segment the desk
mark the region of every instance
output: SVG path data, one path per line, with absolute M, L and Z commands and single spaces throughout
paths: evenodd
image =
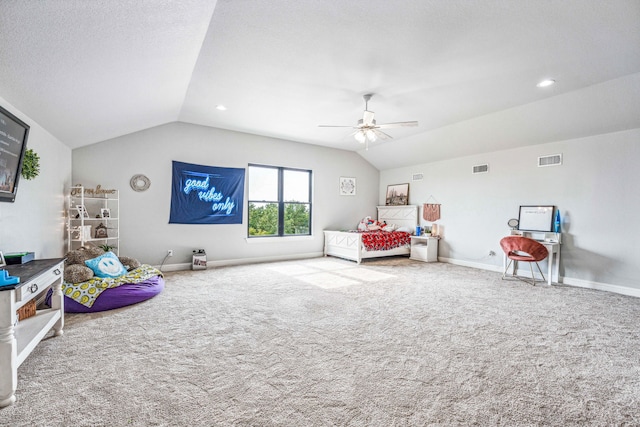
M 560 243 L 556 242 L 539 241 L 547 250 L 549 254 L 547 260 L 548 264 L 547 273 L 547 282 L 550 287 L 554 283 L 558 283 L 559 277 L 560 253 Z M 503 255 L 503 271 L 506 270 L 508 259 L 505 252 Z M 513 273 L 516 274 L 517 270 L 518 262 L 514 260 L 513 265 Z
M 11 405 L 15 402 L 15 393 L 17 385 L 17 369 L 49 331 L 53 328 L 55 337 L 63 334 L 64 312 L 64 303 L 61 288 L 63 276 L 64 258 L 54 259 L 34 260 L 22 265 L 11 265 L 4 267 L 10 275 L 20 277 L 20 283 L 6 286 L 0 287 L 0 408 Z M 27 303 L 45 292 L 51 286 L 53 290 L 50 309 L 37 310 L 34 316 L 18 321 L 16 311 Z

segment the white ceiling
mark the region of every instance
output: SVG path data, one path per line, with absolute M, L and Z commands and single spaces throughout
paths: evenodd
M 297 0 L 41 0 L 37 1 L 1 0 L 0 25 L 0 95 L 73 149 L 173 121 L 180 121 L 356 151 L 380 169 L 640 127 L 640 1 L 636 0 Z M 419 127 L 388 130 L 395 140 L 363 149 L 344 128 L 318 128 L 319 124 L 353 125 L 362 117 L 364 93 L 375 93 L 368 108 L 375 112 L 378 123 L 418 120 Z M 544 89 L 535 87 L 542 78 L 554 78 L 558 84 Z M 216 111 L 216 104 L 224 104 L 228 111 Z

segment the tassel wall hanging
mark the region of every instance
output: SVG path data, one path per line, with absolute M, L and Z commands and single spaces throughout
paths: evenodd
M 437 203 L 427 203 L 423 204 L 423 218 L 427 221 L 434 222 L 440 219 L 440 205 L 431 195 L 428 201 L 432 199 Z

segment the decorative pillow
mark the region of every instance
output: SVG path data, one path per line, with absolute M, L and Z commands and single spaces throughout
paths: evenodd
M 97 257 L 105 253 L 105 251 L 100 248 L 94 247 L 81 247 L 81 248 L 74 250 L 68 252 L 65 256 L 66 259 L 65 264 L 67 266 L 79 264 L 84 266 L 84 261 Z
M 117 256 L 112 252 L 108 252 L 98 257 L 85 261 L 86 266 L 93 270 L 95 276 L 102 278 L 111 278 L 118 277 L 127 273 L 126 269 L 119 260 Z
M 371 220 L 367 227 L 369 229 L 367 230 L 373 231 L 384 230 L 387 225 L 386 223 L 375 220 Z
M 123 256 L 121 256 L 117 258 L 119 259 L 119 260 L 127 270 L 128 271 L 132 270 L 141 266 L 140 262 L 137 259 L 129 257 Z
M 69 266 L 64 269 L 64 280 L 69 283 L 78 283 L 87 281 L 94 277 L 94 273 L 91 269 L 84 265 L 74 264 Z

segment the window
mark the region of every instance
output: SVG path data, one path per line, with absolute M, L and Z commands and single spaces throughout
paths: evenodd
M 308 170 L 295 169 L 280 167 L 253 165 L 249 165 L 248 172 L 248 237 L 288 236 L 311 235 L 311 200 L 312 172 Z

